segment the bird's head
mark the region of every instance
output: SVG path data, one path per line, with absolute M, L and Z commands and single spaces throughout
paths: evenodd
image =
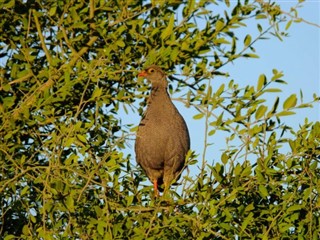
M 138 76 L 140 77 L 144 77 L 149 81 L 155 86 L 167 86 L 166 74 L 165 74 L 161 68 L 155 65 L 152 65 L 147 68 L 139 73 Z

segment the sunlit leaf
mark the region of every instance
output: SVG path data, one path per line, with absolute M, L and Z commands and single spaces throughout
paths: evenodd
M 287 116 L 297 114 L 295 112 L 291 111 L 283 111 L 279 112 L 275 115 L 279 117 L 283 116 Z
M 8 235 L 4 237 L 4 240 L 9 240 L 14 239 L 17 237 L 14 235 Z
M 265 92 L 274 92 L 272 93 L 278 92 L 282 92 L 282 90 L 278 88 L 269 88 L 262 90 Z
M 21 190 L 20 195 L 21 196 L 25 195 L 28 191 L 30 187 L 28 186 L 26 186 Z
M 77 137 L 81 142 L 86 143 L 87 143 L 87 140 L 85 136 L 83 135 L 78 134 Z
M 221 160 L 223 164 L 227 164 L 229 156 L 228 158 L 228 155 L 224 152 L 221 156 Z
M 293 94 L 291 95 L 284 101 L 283 106 L 284 109 L 288 109 L 296 106 L 297 100 L 296 94 Z
M 257 110 L 255 114 L 255 117 L 257 120 L 264 116 L 268 108 L 266 106 L 262 105 L 260 105 Z
M 219 19 L 216 23 L 215 29 L 218 33 L 222 28 L 223 30 L 224 24 L 224 22 L 220 20 Z
M 259 187 L 259 192 L 262 197 L 266 198 L 269 194 L 267 188 L 263 185 L 260 184 Z
M 251 36 L 248 34 L 247 34 L 244 40 L 244 44 L 246 47 L 250 45 L 252 40 Z
M 303 208 L 303 206 L 301 205 L 295 205 L 288 207 L 287 211 L 290 212 L 299 210 Z
M 204 117 L 204 114 L 203 113 L 199 113 L 199 114 L 193 116 L 193 119 L 198 120 Z
M 286 25 L 285 30 L 288 30 L 290 27 L 292 23 L 292 20 L 289 20 Z
M 247 53 L 242 55 L 243 57 L 254 58 L 258 58 L 260 57 L 256 54 L 251 53 Z
M 264 87 L 267 82 L 266 76 L 263 74 L 262 73 L 259 77 L 257 87 L 257 91 L 259 91 Z
M 173 13 L 170 18 L 169 22 L 166 28 L 161 34 L 161 38 L 164 39 L 165 39 L 173 33 L 174 22 L 175 18 L 174 19 L 175 15 Z

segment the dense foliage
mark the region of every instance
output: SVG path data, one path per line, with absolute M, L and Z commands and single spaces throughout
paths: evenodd
M 278 5 L 259 1 L 240 1 L 236 4 L 225 1 L 206 0 L 194 1 L 171 0 L 165 1 L 120 0 L 116 1 L 6 0 L 1 2 L 0 67 L 0 182 L 0 235 L 7 239 L 232 239 L 237 236 L 243 239 L 304 239 L 318 239 L 320 235 L 320 172 L 319 167 L 320 123 L 302 122 L 300 129 L 296 131 L 282 122 L 282 117 L 292 115 L 298 108 L 309 107 L 320 99 L 315 95 L 313 103 L 302 103 L 294 93 L 283 102 L 276 98 L 271 106 L 265 103 L 265 94 L 281 91 L 281 84 L 285 83 L 282 72 L 275 70 L 270 78 L 263 74 L 250 85 L 241 88 L 236 80 L 230 80 L 223 67 L 244 58 L 257 58 L 253 45 L 271 34 L 282 39 L 293 21 L 286 18 Z M 186 171 L 180 181 L 182 190 L 172 186 L 171 198 L 154 199 L 151 185 L 135 163 L 133 155 L 123 153 L 134 136 L 135 125 L 123 125 L 121 118 L 143 113 L 148 87 L 143 81 L 137 81 L 137 70 L 154 62 L 172 73 L 181 72 L 171 77 L 170 92 L 180 94 L 179 100 L 200 112 L 193 118 L 206 120 L 208 137 L 222 131 L 227 134 L 227 144 L 219 162 L 209 165 L 216 156 L 190 154 L 188 164 L 198 164 L 201 170 L 197 176 L 189 175 Z M 256 32 L 242 37 L 236 30 L 245 26 L 249 19 L 256 19 Z M 226 77 L 226 83 L 217 88 L 212 87 L 211 81 L 217 75 Z M 286 143 L 290 146 L 291 151 L 284 154 L 281 150 Z M 293 6 L 292 13 L 298 14 Z M 120 114 L 123 109 L 128 115 Z

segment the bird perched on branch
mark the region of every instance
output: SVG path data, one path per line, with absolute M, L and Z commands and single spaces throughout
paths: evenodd
M 167 84 L 166 75 L 159 66 L 152 65 L 138 74 L 139 77 L 144 77 L 152 84 L 151 92 L 148 101 L 147 108 L 138 128 L 135 146 L 136 159 L 149 178 L 153 183 L 155 195 L 159 197 L 159 186 L 163 184 L 166 191 L 172 183 L 179 177 L 185 165 L 185 158 L 190 146 L 190 140 L 187 126 L 184 120 L 172 102 L 167 90 Z

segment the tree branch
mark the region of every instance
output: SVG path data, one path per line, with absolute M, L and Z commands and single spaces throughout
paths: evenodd
M 38 17 L 37 18 L 37 13 L 34 9 L 33 12 L 33 14 L 36 26 L 39 36 L 41 42 L 42 48 L 44 51 L 48 61 L 51 66 L 52 62 L 52 59 L 50 54 L 49 51 L 46 46 L 44 37 L 42 33 L 41 28 Z

